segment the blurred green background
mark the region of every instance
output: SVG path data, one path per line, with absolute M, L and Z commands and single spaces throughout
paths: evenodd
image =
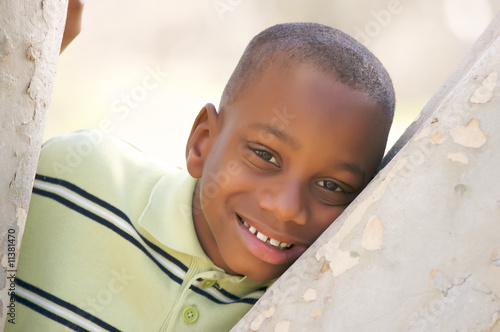
M 183 166 L 185 142 L 194 119 L 205 103 L 210 102 L 217 106 L 225 84 L 249 40 L 261 30 L 278 23 L 296 21 L 318 22 L 338 28 L 360 40 L 379 58 L 389 71 L 395 87 L 397 100 L 395 121 L 391 132 L 389 146 L 393 144 L 443 82 L 491 20 L 500 9 L 500 0 L 313 0 L 309 1 L 289 0 L 205 0 L 177 1 L 161 0 L 125 1 L 112 0 L 94 1 L 86 0 L 83 18 L 83 29 L 79 37 L 66 49 L 60 58 L 45 135 L 45 139 L 64 132 L 89 128 L 99 128 L 123 138 L 144 151 L 165 161 Z

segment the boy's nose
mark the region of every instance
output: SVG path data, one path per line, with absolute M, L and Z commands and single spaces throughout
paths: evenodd
M 272 213 L 278 220 L 286 222 L 294 222 L 299 225 L 306 225 L 308 218 L 308 214 L 305 202 L 305 190 L 298 181 L 294 182 L 287 182 L 283 181 L 282 183 L 271 183 L 263 190 L 259 194 L 258 201 L 261 208 Z

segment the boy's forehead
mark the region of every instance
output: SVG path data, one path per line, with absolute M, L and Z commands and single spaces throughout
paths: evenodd
M 228 107 L 242 118 L 252 118 L 257 110 L 262 115 L 266 114 L 275 117 L 283 113 L 287 116 L 287 112 L 302 113 L 306 115 L 310 109 L 307 105 L 321 98 L 325 93 L 329 94 L 332 112 L 325 112 L 326 120 L 333 118 L 339 115 L 335 110 L 346 110 L 358 107 L 370 108 L 373 112 L 384 113 L 379 104 L 364 91 L 351 87 L 341 82 L 334 72 L 328 72 L 309 62 L 295 62 L 278 58 L 271 61 L 250 79 L 240 92 L 232 104 L 253 104 L 255 107 Z M 291 107 L 290 103 L 303 104 L 304 107 Z M 356 95 L 355 99 L 346 97 Z M 328 104 L 324 104 L 327 109 Z
M 255 64 L 253 68 L 249 69 L 245 76 L 245 81 L 242 85 L 233 101 L 233 102 L 246 96 L 247 94 L 252 92 L 256 85 L 264 83 L 280 82 L 277 84 L 282 84 L 282 82 L 290 79 L 290 75 L 296 72 L 312 72 L 319 71 L 330 77 L 331 81 L 339 81 L 334 71 L 327 71 L 323 70 L 317 65 L 310 61 L 304 60 L 292 59 L 286 54 L 277 50 L 267 59 Z

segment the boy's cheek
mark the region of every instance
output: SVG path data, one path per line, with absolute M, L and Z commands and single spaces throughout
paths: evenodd
M 226 169 L 230 176 L 236 176 L 240 174 L 242 170 L 242 168 L 239 163 L 235 160 L 231 160 L 227 165 Z
M 347 206 L 336 206 L 334 207 L 327 207 L 327 209 L 319 207 L 314 207 L 311 209 L 313 212 L 312 220 L 310 223 L 310 229 L 312 233 L 309 238 L 310 242 L 311 243 L 318 239 L 327 228 L 336 221 L 335 220 L 343 213 Z
M 209 192 L 220 192 L 228 187 L 233 183 L 238 180 L 242 173 L 243 168 L 237 160 L 233 159 L 222 164 L 223 167 L 219 168 L 215 170 L 208 170 L 205 174 L 204 184 L 203 189 L 204 193 Z M 209 196 L 214 196 L 214 194 L 210 194 Z

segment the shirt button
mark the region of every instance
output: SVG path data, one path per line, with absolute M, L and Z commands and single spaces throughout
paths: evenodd
M 191 324 L 197 321 L 199 314 L 197 309 L 193 307 L 188 307 L 186 308 L 185 308 L 182 314 L 182 317 L 184 321 L 188 324 Z
M 201 287 L 205 289 L 205 288 L 209 288 L 213 286 L 216 282 L 215 280 L 203 280 L 201 283 Z

